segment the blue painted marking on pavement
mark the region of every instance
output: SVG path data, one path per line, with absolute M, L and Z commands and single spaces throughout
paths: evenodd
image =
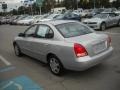
M 43 90 L 43 88 L 42 88 L 34 82 L 29 78 L 26 76 L 20 76 L 6 81 L 1 82 L 0 85 L 0 90 Z
M 16 68 L 13 66 L 10 67 L 0 68 L 0 73 L 5 72 L 12 70 L 14 70 Z

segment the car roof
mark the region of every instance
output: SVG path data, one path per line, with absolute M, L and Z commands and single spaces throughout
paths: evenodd
M 76 22 L 78 21 L 68 20 L 52 20 L 50 21 L 45 21 L 37 23 L 35 24 L 48 24 L 57 25 L 67 23 L 72 22 Z

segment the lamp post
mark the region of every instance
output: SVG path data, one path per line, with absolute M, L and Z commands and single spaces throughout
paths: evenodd
M 33 16 L 33 5 L 32 7 L 34 0 L 29 0 L 29 5 L 31 9 L 31 13 Z
M 36 5 L 39 6 L 39 14 L 41 15 L 42 4 L 44 0 L 36 0 Z
M 17 15 L 19 14 L 18 7 L 16 5 Z
M 77 6 L 77 10 L 78 8 L 78 2 L 80 2 L 80 0 L 76 0 Z
M 22 7 L 23 5 L 23 11 L 25 16 L 25 8 L 24 1 L 21 1 Z
M 77 1 L 77 10 L 78 8 L 78 0 Z
M 94 9 L 96 8 L 96 4 L 95 6 L 96 2 L 95 0 L 94 1 Z
M 13 8 L 10 8 L 11 14 L 12 16 L 13 14 Z
M 41 14 L 41 6 L 39 7 L 40 9 L 40 16 Z

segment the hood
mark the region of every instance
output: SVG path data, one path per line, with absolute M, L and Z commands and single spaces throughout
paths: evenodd
M 26 20 L 21 20 L 18 22 L 29 22 L 33 21 L 33 19 L 30 19 Z
M 52 19 L 41 19 L 43 20 L 38 20 L 41 21 L 50 21 Z
M 120 11 L 117 11 L 114 13 L 119 14 L 120 14 Z
M 31 19 L 29 20 L 23 21 L 26 23 L 33 22 L 35 20 Z
M 93 18 L 89 19 L 86 19 L 82 22 L 100 22 L 104 19 L 98 18 Z

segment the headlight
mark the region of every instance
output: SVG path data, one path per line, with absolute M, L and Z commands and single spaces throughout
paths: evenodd
M 29 24 L 33 24 L 35 22 L 31 21 L 30 20 Z

